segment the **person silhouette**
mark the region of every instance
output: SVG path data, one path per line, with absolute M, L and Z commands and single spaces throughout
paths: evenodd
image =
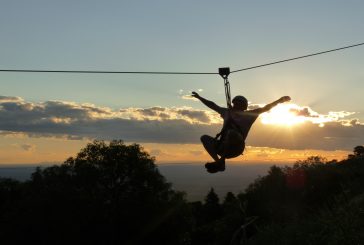
M 191 96 L 198 99 L 206 106 L 220 114 L 220 115 L 224 120 L 223 126 L 221 131 L 215 138 L 208 135 L 202 135 L 200 139 L 205 149 L 214 160 L 214 162 L 209 162 L 204 165 L 209 173 L 214 173 L 225 170 L 225 159 L 234 158 L 242 154 L 245 148 L 245 141 L 251 127 L 260 114 L 268 111 L 277 105 L 291 100 L 290 96 L 284 96 L 277 100 L 260 108 L 251 110 L 247 110 L 248 106 L 248 102 L 246 98 L 240 95 L 233 98 L 232 102 L 233 104 L 231 108 L 226 108 L 218 106 L 217 104 L 202 97 L 196 92 L 192 92 Z

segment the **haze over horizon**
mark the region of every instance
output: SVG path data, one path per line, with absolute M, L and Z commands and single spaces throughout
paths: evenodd
M 202 164 L 162 164 L 158 165 L 158 169 L 168 182 L 172 183 L 173 189 L 185 192 L 186 196 L 189 201 L 202 201 L 210 189 L 213 188 L 222 200 L 225 196 L 227 192 L 232 192 L 236 194 L 243 192 L 248 185 L 252 183 L 257 177 L 266 175 L 271 165 L 265 164 L 251 164 L 247 165 L 239 164 L 232 164 L 228 165 L 226 171 L 223 173 L 212 175 L 206 172 Z M 6 165 L 0 164 L 0 178 L 10 178 L 21 181 L 30 180 L 32 174 L 39 165 L 35 164 L 10 164 Z M 39 166 L 46 167 L 51 166 L 54 164 L 44 164 Z

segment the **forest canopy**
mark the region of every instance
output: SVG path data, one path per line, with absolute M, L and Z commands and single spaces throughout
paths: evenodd
M 272 166 L 267 175 L 260 177 L 237 195 L 228 192 L 221 201 L 212 187 L 203 202 L 188 202 L 185 197 L 185 193 L 174 190 L 172 185 L 159 172 L 154 159 L 137 144 L 126 145 L 121 141 L 94 141 L 81 150 L 76 156 L 68 158 L 63 164 L 44 168 L 37 168 L 29 181 L 21 182 L 12 179 L 0 178 L 0 238 L 3 244 L 41 243 L 48 244 L 217 244 L 291 244 L 360 244 L 364 239 L 364 146 L 356 146 L 351 154 L 342 161 L 329 161 L 319 156 L 312 156 L 289 167 Z

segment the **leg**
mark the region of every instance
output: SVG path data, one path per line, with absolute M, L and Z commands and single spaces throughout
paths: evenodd
M 240 134 L 234 131 L 230 130 L 231 131 L 228 131 L 226 139 L 223 143 L 223 150 L 221 155 L 220 153 L 220 156 L 228 159 L 237 157 L 243 153 L 245 147 L 245 143 L 243 139 Z
M 202 135 L 200 139 L 205 149 L 209 154 L 215 161 L 219 161 L 220 160 L 218 156 L 216 146 L 216 142 L 215 138 L 212 137 L 207 135 Z
M 225 170 L 225 159 L 228 158 L 233 158 L 238 156 L 243 153 L 244 148 L 245 146 L 244 141 L 240 134 L 232 130 L 229 130 L 222 141 L 218 148 L 217 146 L 216 148 L 216 143 L 214 145 L 214 152 L 215 154 L 220 156 L 220 159 L 217 155 L 216 159 L 214 158 L 215 162 L 211 163 L 208 163 L 204 166 L 206 167 L 208 172 L 210 173 L 214 173 Z M 204 139 L 206 139 L 211 138 L 216 142 L 212 137 L 208 136 L 205 136 L 208 137 Z M 212 154 L 209 151 L 210 155 Z
M 225 170 L 225 157 L 222 155 L 220 159 L 218 155 L 217 143 L 216 139 L 212 137 L 207 135 L 203 135 L 202 137 L 201 135 L 201 143 L 202 141 L 204 147 L 209 154 L 215 161 L 216 162 L 210 162 L 205 164 L 206 170 L 210 173 L 214 173 Z

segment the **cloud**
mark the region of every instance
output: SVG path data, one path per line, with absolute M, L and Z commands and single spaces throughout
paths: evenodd
M 22 101 L 22 98 L 18 97 L 8 96 L 0 96 L 0 103 L 9 102 L 18 102 Z
M 207 111 L 199 111 L 187 109 L 182 109 L 178 110 L 178 112 L 180 115 L 185 116 L 191 119 L 191 120 L 198 121 L 204 123 L 208 123 L 210 120 L 209 115 L 205 112 Z
M 295 150 L 309 149 L 328 150 L 351 150 L 354 146 L 363 144 L 364 140 L 364 125 L 358 124 L 348 126 L 344 125 L 342 121 L 338 121 L 328 122 L 323 125 L 325 126 L 319 126 L 315 123 L 308 121 L 288 127 L 275 125 L 275 126 L 263 124 L 261 121 L 257 121 L 253 127 L 247 139 L 247 142 L 252 145 L 260 147 L 264 147 L 283 148 Z
M 156 157 L 160 158 L 158 159 L 165 158 L 174 158 L 176 157 L 175 152 L 166 151 L 159 149 L 151 149 L 149 152 L 150 155 Z
M 219 130 L 220 124 L 215 122 L 219 120 L 217 115 L 207 111 L 194 109 L 189 107 L 171 108 L 154 107 L 148 108 L 126 108 L 118 110 L 112 110 L 109 108 L 98 107 L 91 104 L 79 104 L 71 102 L 55 101 L 49 101 L 37 103 L 27 102 L 20 99 L 11 101 L 7 100 L 0 103 L 0 130 L 4 134 L 25 133 L 33 137 L 66 137 L 70 139 L 90 138 L 103 139 L 111 139 L 120 138 L 126 141 L 142 142 L 179 143 L 185 143 L 198 142 L 200 133 L 212 133 Z
M 291 108 L 290 111 L 291 112 L 297 116 L 310 117 L 318 117 L 318 115 L 317 114 L 313 114 L 315 113 L 307 107 L 303 107 L 305 108 Z
M 194 156 L 200 156 L 204 154 L 204 152 L 199 150 L 193 150 L 189 151 L 190 154 Z
M 37 103 L 28 102 L 18 97 L 10 97 L 0 96 L 0 135 L 21 135 L 25 134 L 31 137 L 64 137 L 68 139 L 122 139 L 127 142 L 152 143 L 174 143 L 178 144 L 199 143 L 200 136 L 204 134 L 215 135 L 221 130 L 222 121 L 218 114 L 209 110 L 200 110 L 189 107 L 174 107 L 168 108 L 155 106 L 148 108 L 124 108 L 116 110 L 91 104 L 81 104 L 72 102 L 56 101 L 49 101 Z M 325 115 L 317 113 L 308 107 L 297 107 L 294 113 L 310 120 L 288 127 L 264 124 L 259 120 L 254 124 L 246 142 L 248 146 L 267 147 L 291 149 L 316 149 L 329 150 L 344 149 L 351 150 L 354 146 L 364 144 L 364 126 L 357 118 L 348 118 L 354 114 L 350 112 L 329 112 Z M 319 119 L 326 119 L 324 123 L 317 121 Z
M 342 120 L 346 117 L 351 116 L 356 113 L 352 112 L 339 111 L 337 112 L 331 111 L 326 114 L 320 114 L 308 107 L 302 107 L 298 105 L 290 103 L 291 104 L 280 104 L 273 108 L 268 112 L 261 115 L 262 121 L 266 124 L 291 124 L 308 122 L 312 122 L 313 124 L 317 124 L 322 127 L 329 122 L 336 122 Z
M 190 100 L 197 101 L 199 100 L 194 97 L 190 95 L 182 95 L 179 97 L 185 100 Z
M 162 154 L 162 151 L 159 149 L 152 149 L 151 151 L 150 149 L 150 154 L 153 156 L 158 156 Z
M 180 98 L 184 100 L 190 100 L 197 101 L 199 100 L 194 97 L 192 95 L 191 97 L 192 91 L 186 91 L 182 89 L 181 88 L 178 92 Z M 203 89 L 197 89 L 198 92 L 203 92 Z
M 30 152 L 35 150 L 36 148 L 36 146 L 32 144 L 21 144 L 15 143 L 17 144 L 11 144 L 11 146 L 26 152 Z
M 127 108 L 119 110 L 119 113 L 114 113 L 114 118 L 127 119 L 132 119 L 141 121 L 146 120 L 158 121 L 175 120 L 183 120 L 191 123 L 204 124 L 209 124 L 213 122 L 219 121 L 219 116 L 215 115 L 211 112 L 204 110 L 200 110 L 194 109 L 190 107 L 174 107 L 170 108 L 154 107 L 149 108 Z
M 31 151 L 35 150 L 35 145 L 27 144 L 24 144 L 20 145 L 21 148 L 26 151 Z

